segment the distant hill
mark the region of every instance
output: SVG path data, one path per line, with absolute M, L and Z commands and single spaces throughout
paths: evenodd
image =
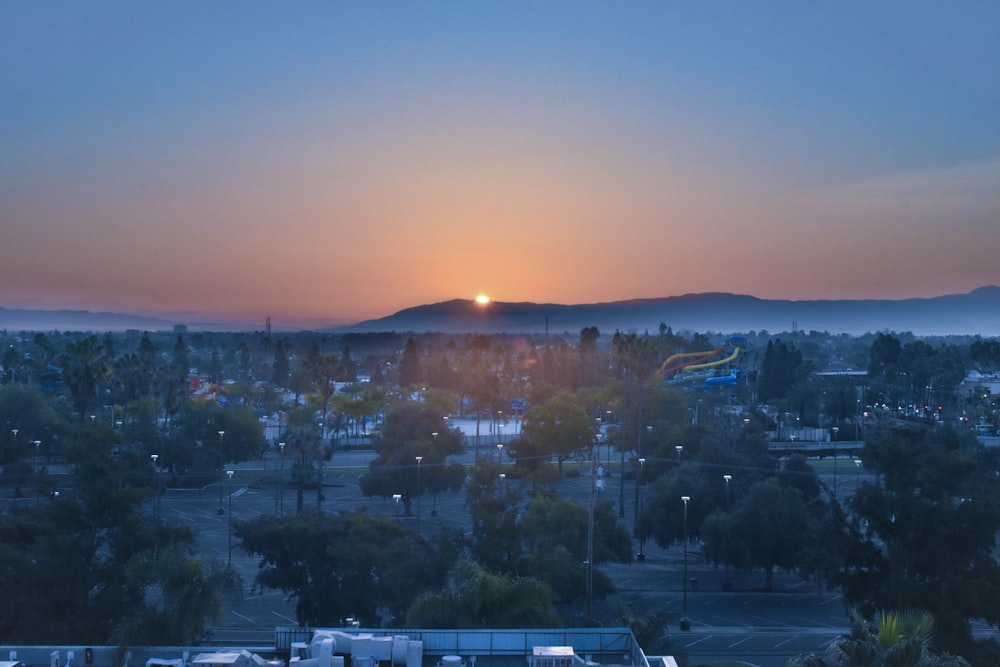
M 1000 335 L 1000 286 L 985 286 L 966 294 L 899 300 L 771 300 L 729 293 L 711 293 L 578 305 L 492 302 L 484 307 L 471 300 L 455 300 L 405 309 L 389 316 L 338 329 L 342 331 L 379 331 L 508 333 L 577 332 L 584 327 L 596 326 L 603 332 L 621 331 L 654 332 L 662 322 L 676 330 L 729 333 L 756 331 L 784 332 L 794 329 L 856 334 L 880 331 L 911 332 L 918 335 L 980 335 L 988 337 Z
M 602 333 L 656 331 L 662 322 L 676 331 L 739 333 L 758 331 L 777 333 L 799 329 L 858 335 L 878 331 L 911 332 L 917 335 L 965 335 L 1000 336 L 1000 286 L 984 286 L 966 294 L 899 300 L 771 300 L 729 293 L 711 293 L 577 305 L 493 302 L 483 307 L 471 300 L 453 300 L 405 309 L 386 317 L 331 328 L 328 321 L 283 322 L 280 330 L 319 330 L 336 333 L 357 332 L 522 333 L 577 333 L 584 327 L 596 326 Z M 238 331 L 261 329 L 261 323 L 250 325 L 245 322 L 207 321 L 182 314 L 143 315 L 77 310 L 41 310 L 0 308 L 0 329 L 36 331 L 118 331 L 130 329 L 164 332 L 182 323 L 191 330 Z
M 95 312 L 83 310 L 44 310 L 0 308 L 0 329 L 36 331 L 103 331 L 146 330 L 150 331 L 171 330 L 175 323 L 158 317 L 106 312 Z

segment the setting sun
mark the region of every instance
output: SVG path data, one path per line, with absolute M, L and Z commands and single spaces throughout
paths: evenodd
M 485 305 L 489 303 L 491 299 L 487 295 L 483 294 L 478 294 L 475 299 L 476 302 L 481 305 Z

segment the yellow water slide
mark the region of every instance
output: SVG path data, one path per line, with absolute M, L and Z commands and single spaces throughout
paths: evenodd
M 661 377 L 668 373 L 676 372 L 690 366 L 683 360 L 693 359 L 691 363 L 695 363 L 699 360 L 703 360 L 708 359 L 723 352 L 724 348 L 715 349 L 717 350 L 685 353 L 678 353 L 670 356 L 661 366 L 657 372 L 656 376 Z
M 686 372 L 691 372 L 707 368 L 709 368 L 725 364 L 735 360 L 739 356 L 740 347 L 736 346 L 732 354 L 729 356 L 720 360 L 700 364 L 688 365 L 682 369 Z

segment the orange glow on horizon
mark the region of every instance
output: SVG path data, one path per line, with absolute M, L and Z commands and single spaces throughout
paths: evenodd
M 478 294 L 475 299 L 476 303 L 480 305 L 486 305 L 490 302 L 490 298 L 484 294 Z

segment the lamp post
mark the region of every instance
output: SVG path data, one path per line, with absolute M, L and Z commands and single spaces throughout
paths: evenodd
M 286 443 L 282 442 L 279 442 L 279 454 L 280 464 L 278 483 L 278 494 L 279 498 L 278 502 L 279 506 L 279 516 L 283 518 L 283 453 Z
M 831 428 L 833 435 L 832 439 L 833 453 L 833 496 L 835 500 L 837 496 L 837 483 L 838 479 L 837 470 L 837 435 L 839 431 L 839 427 L 835 426 Z
M 15 513 L 17 506 L 17 499 L 20 494 L 19 475 L 17 472 L 18 455 L 17 440 L 17 436 L 19 432 L 19 428 L 12 428 L 11 430 L 13 445 L 13 459 L 15 474 L 15 485 L 13 499 L 13 506 Z
M 153 501 L 153 507 L 154 523 L 158 520 L 159 487 L 159 469 L 157 463 L 159 455 L 154 453 L 150 455 L 150 457 L 154 470 L 155 491 Z
M 228 487 L 229 495 L 229 505 L 228 528 L 228 567 L 231 568 L 232 554 L 232 535 L 233 531 L 232 510 L 232 501 L 233 495 L 230 488 Z M 231 488 L 231 480 L 235 470 L 230 470 L 225 471 Z
M 395 516 L 398 517 L 399 515 L 399 502 L 401 499 L 401 494 L 393 494 L 392 498 L 395 502 Z
M 681 444 L 675 446 L 675 450 L 677 454 L 677 461 L 679 465 L 681 462 L 681 458 L 684 450 L 684 446 Z
M 587 550 L 587 578 L 586 582 L 587 616 L 588 625 L 592 624 L 593 600 L 593 563 L 594 555 L 593 551 L 594 543 L 594 511 L 595 489 L 595 471 L 596 465 L 599 461 L 599 452 L 598 459 L 591 462 L 591 466 L 588 513 Z
M 642 507 L 643 495 L 642 486 L 645 458 L 639 458 L 639 475 L 637 484 L 639 485 L 639 501 L 636 521 L 637 531 L 637 535 L 639 542 L 639 552 L 636 559 L 641 562 L 645 561 L 644 544 L 644 535 L 641 523 Z
M 419 537 L 421 532 L 421 528 L 420 524 L 421 518 L 421 474 L 420 476 L 421 468 L 422 456 L 416 456 L 415 458 L 417 465 L 417 532 Z
M 856 486 L 855 493 L 856 495 L 860 486 L 860 470 L 863 462 L 859 459 L 855 458 L 854 463 L 856 467 Z
M 36 473 L 40 479 L 43 472 L 43 461 L 40 450 L 41 440 L 34 440 L 33 443 L 36 449 L 37 468 Z M 36 503 L 39 501 L 41 485 L 39 485 L 36 497 Z
M 223 506 L 223 484 L 220 477 L 219 496 L 219 506 L 217 512 L 217 514 L 221 516 L 225 513 Z M 224 462 L 223 445 L 223 439 L 225 432 L 224 430 L 219 430 L 218 432 L 220 444 L 220 457 L 222 457 Z
M 502 470 L 502 452 L 504 447 L 503 443 L 499 443 L 497 446 L 498 454 L 498 465 Z
M 680 496 L 684 506 L 683 521 L 683 587 L 682 610 L 682 616 L 680 620 L 680 630 L 685 631 L 690 630 L 690 622 L 687 616 L 687 594 L 688 586 L 687 563 L 687 528 L 688 504 L 690 500 L 690 496 Z
M 728 533 L 727 535 L 727 551 L 725 563 L 725 577 L 723 585 L 723 590 L 727 592 L 732 591 L 732 584 L 730 580 L 728 545 Z M 723 477 L 725 485 L 725 495 L 724 499 L 726 512 L 729 512 L 731 508 L 730 497 L 730 484 L 732 477 L 730 474 L 724 474 Z

